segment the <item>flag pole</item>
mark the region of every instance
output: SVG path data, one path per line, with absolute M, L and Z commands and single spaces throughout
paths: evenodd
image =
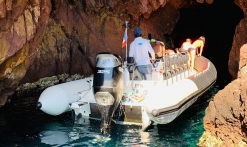
M 127 44 L 128 36 L 127 35 L 128 21 L 125 21 L 125 25 L 126 29 L 124 34 L 127 36 L 123 37 L 126 39 L 126 45 L 125 43 L 126 47 L 126 58 L 125 59 L 123 69 L 124 67 L 124 73 L 123 77 L 124 85 L 127 86 L 129 85 L 129 80 L 130 80 L 129 76 L 129 72 L 127 66 Z
M 126 32 L 126 36 L 127 34 L 128 22 L 129 21 L 125 21 Z M 128 41 L 126 39 L 126 56 L 125 60 L 127 61 L 127 43 Z

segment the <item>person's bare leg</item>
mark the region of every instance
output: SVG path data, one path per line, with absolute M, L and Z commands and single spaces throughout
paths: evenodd
M 189 52 L 188 51 L 187 54 L 189 58 L 187 63 L 190 68 L 191 56 Z
M 191 58 L 191 62 L 190 71 L 193 71 L 194 69 L 194 64 L 195 56 L 195 52 L 192 51 L 190 54 Z

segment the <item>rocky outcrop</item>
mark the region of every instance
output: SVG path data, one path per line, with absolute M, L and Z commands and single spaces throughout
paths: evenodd
M 162 39 L 163 34 L 170 34 L 179 18 L 179 8 L 191 6 L 191 1 L 185 0 L 162 0 L 158 1 L 154 0 L 139 0 L 135 1 L 115 0 L 93 0 L 87 1 L 65 0 L 26 0 L 20 1 L 6 0 L 0 2 L 0 45 L 1 49 L 0 60 L 0 106 L 4 105 L 8 97 L 11 96 L 19 84 L 38 81 L 41 78 L 66 73 L 71 74 L 91 75 L 93 72 L 95 56 L 99 52 L 111 51 L 125 58 L 125 50 L 121 48 L 121 44 L 124 30 L 124 22 L 129 20 L 128 39 L 133 40 L 132 33 L 135 27 L 142 27 L 144 37 L 148 37 L 148 33 L 152 32 L 152 37 Z
M 247 29 L 246 20 L 241 20 L 239 24 L 236 28 L 233 44 L 229 59 L 229 66 L 231 71 L 237 71 L 234 75 L 235 80 L 234 80 L 223 89 L 218 92 L 210 103 L 206 110 L 206 114 L 204 118 L 204 126 L 205 132 L 202 137 L 200 141 L 199 146 L 213 146 L 212 141 L 221 146 L 243 146 L 247 146 L 247 139 L 246 141 L 247 133 L 247 102 L 247 44 L 243 44 L 247 42 L 247 31 L 242 31 Z M 233 58 L 233 54 L 236 56 Z M 207 145 L 211 143 L 211 145 Z
M 247 0 L 236 0 L 234 1 L 242 10 L 244 15 L 244 19 L 240 21 L 239 25 L 236 27 L 235 34 L 232 46 L 232 48 L 229 55 L 228 68 L 229 72 L 231 75 L 233 79 L 236 79 L 238 77 L 237 73 L 238 73 L 240 57 L 240 53 L 239 51 L 242 45 L 246 43 L 247 39 L 247 26 L 246 28 L 247 22 Z
M 240 52 L 240 57 L 245 58 L 242 60 L 240 60 L 240 64 L 239 77 L 226 86 L 223 90 L 221 90 L 215 95 L 214 100 L 210 102 L 208 107 L 206 110 L 206 114 L 204 118 L 204 126 L 205 132 L 202 137 L 200 141 L 200 146 L 209 146 L 206 144 L 212 144 L 213 142 L 216 144 L 220 144 L 220 146 L 242 146 L 244 143 L 247 147 L 246 140 L 247 134 L 247 112 L 246 114 L 247 106 L 246 102 L 247 95 L 246 91 L 247 91 L 247 60 L 246 61 L 247 53 L 247 43 L 241 47 Z M 208 137 L 212 135 L 214 137 Z
M 35 0 L 24 0 L 20 1 L 4 0 L 6 1 L 0 0 L 0 47 L 1 51 L 0 56 L 0 106 L 4 104 L 9 96 L 11 96 L 22 78 L 24 77 L 29 66 L 34 60 L 36 56 L 36 51 L 38 46 L 41 42 L 43 38 L 48 21 L 51 9 L 51 5 L 50 0 L 41 0 L 43 1 Z
M 206 108 L 204 120 L 204 127 L 205 131 L 199 141 L 198 146 L 208 147 L 221 146 L 233 146 L 240 147 L 247 146 L 247 111 L 246 113 L 247 107 L 247 49 L 247 0 L 235 0 L 235 4 L 237 4 L 243 11 L 244 15 L 244 19 L 241 20 L 235 30 L 235 34 L 233 39 L 232 48 L 229 55 L 228 66 L 229 72 L 232 76 L 233 81 L 227 85 L 224 89 L 220 90 L 214 97 L 207 108 Z
M 242 10 L 244 15 L 244 20 L 247 20 L 247 1 L 245 0 L 234 0 L 234 3 L 239 6 Z
M 233 80 L 234 79 L 238 78 L 239 64 L 239 63 L 243 57 L 240 57 L 240 49 L 242 45 L 246 43 L 247 39 L 247 21 L 246 21 L 243 19 L 242 19 L 239 24 L 236 28 L 234 38 L 232 45 L 232 48 L 229 55 L 228 68 L 229 72 L 232 76 Z
M 164 34 L 170 34 L 179 18 L 179 8 L 192 6 L 195 2 L 212 4 L 214 0 L 137 0 L 133 1 L 119 0 L 86 0 L 82 1 L 72 0 L 23 0 L 19 1 L 7 0 L 0 0 L 0 106 L 4 105 L 7 100 L 14 92 L 18 85 L 28 82 L 34 82 L 41 78 L 66 73 L 71 75 L 78 73 L 85 76 L 93 74 L 94 62 L 97 52 L 110 51 L 125 57 L 125 50 L 121 49 L 121 45 L 124 29 L 123 25 L 125 21 L 129 21 L 128 40 L 133 40 L 132 31 L 137 27 L 142 28 L 144 37 L 148 38 L 148 33 L 152 32 L 153 38 L 162 39 Z M 206 111 L 206 115 L 204 119 L 204 124 L 206 132 L 206 137 L 209 134 L 221 141 L 220 144 L 229 145 L 236 144 L 246 137 L 246 100 L 247 89 L 246 85 L 247 77 L 246 45 L 244 45 L 247 41 L 247 0 L 235 0 L 235 3 L 243 10 L 244 18 L 239 24 L 236 29 L 232 48 L 229 57 L 229 72 L 235 80 L 218 93 L 210 104 Z

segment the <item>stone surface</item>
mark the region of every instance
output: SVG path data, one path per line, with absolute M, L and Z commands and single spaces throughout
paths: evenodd
M 149 32 L 152 32 L 156 38 L 162 38 L 163 34 L 169 34 L 172 30 L 179 18 L 179 9 L 187 4 L 186 0 L 173 0 L 169 2 L 165 0 L 155 1 L 157 0 L 139 0 L 135 1 L 113 0 L 102 1 L 102 0 L 79 1 L 73 0 L 68 1 L 64 0 L 57 1 L 51 0 L 24 0 L 20 1 L 6 0 L 0 0 L 0 86 L 0 105 L 3 105 L 16 89 L 18 85 L 30 82 L 38 81 L 40 78 L 67 73 L 71 75 L 77 73 L 87 76 L 92 74 L 97 53 L 111 51 L 125 58 L 125 50 L 121 48 L 124 29 L 124 22 L 129 21 L 129 27 L 128 32 L 129 40 L 133 40 L 133 30 L 137 27 L 142 27 L 144 37 L 147 37 Z M 164 19 L 160 19 L 158 15 L 162 15 Z
M 240 57 L 239 66 L 238 77 L 241 78 L 242 76 L 243 75 L 247 73 L 247 44 L 244 44 L 240 49 Z
M 210 102 L 208 107 L 206 108 L 204 120 L 204 128 L 206 133 L 201 137 L 207 138 L 205 134 L 209 133 L 209 134 L 218 138 L 222 141 L 222 146 L 238 146 L 238 144 L 246 144 L 243 146 L 247 146 L 245 139 L 247 136 L 247 111 L 246 113 L 247 105 L 247 70 L 247 44 L 243 44 L 247 42 L 246 32 L 241 30 L 246 30 L 246 23 L 244 19 L 240 21 L 240 22 L 236 29 L 236 32 L 234 38 L 232 50 L 231 49 L 229 60 L 229 69 L 232 73 L 234 80 L 216 94 L 212 102 Z M 203 143 L 207 144 L 207 140 Z M 202 142 L 198 143 L 201 144 Z
M 247 40 L 247 5 L 247 0 L 235 0 L 235 2 L 243 11 L 244 15 L 244 19 L 241 20 L 235 30 L 235 34 L 233 39 L 232 48 L 229 55 L 228 66 L 229 72 L 232 76 L 233 81 L 227 85 L 224 89 L 220 90 L 215 96 L 212 102 L 210 102 L 208 107 L 206 108 L 204 120 L 204 127 L 205 131 L 202 136 L 197 146 L 206 147 L 222 146 L 224 147 L 233 146 L 240 147 L 247 146 L 247 140 L 246 142 L 247 132 L 247 112 L 246 114 L 247 105 L 246 101 L 247 95 Z
M 238 25 L 235 30 L 235 34 L 233 39 L 232 48 L 229 55 L 228 68 L 229 72 L 232 76 L 233 79 L 235 79 L 238 77 L 237 73 L 238 73 L 240 57 L 239 55 L 240 53 L 240 51 L 239 51 L 242 45 L 246 43 L 247 39 L 247 0 L 234 0 L 234 3 L 239 6 L 242 10 L 244 15 L 244 19 L 242 19 Z
M 247 130 L 246 125 L 247 120 L 246 115 L 246 110 L 247 106 L 246 103 L 247 93 L 246 95 L 247 87 L 247 73 L 244 74 L 240 76 L 242 77 L 235 80 L 229 84 L 222 90 L 221 90 L 215 95 L 214 100 L 210 102 L 208 107 L 206 109 L 206 114 L 204 118 L 204 126 L 205 132 L 209 132 L 212 135 L 221 140 L 223 145 L 221 146 L 231 146 L 232 144 L 236 145 L 240 142 L 247 137 L 246 130 Z M 204 138 L 208 138 L 206 137 L 204 136 Z
M 243 18 L 239 23 L 235 30 L 235 34 L 233 39 L 232 48 L 229 55 L 228 66 L 229 73 L 231 74 L 233 79 L 236 79 L 238 76 L 239 65 L 240 59 L 240 48 L 246 43 L 247 39 L 247 20 L 246 22 Z
M 136 27 L 142 28 L 144 37 L 148 38 L 148 33 L 152 32 L 152 38 L 163 40 L 163 34 L 170 34 L 172 31 L 180 16 L 179 11 L 180 8 L 187 7 L 196 2 L 212 4 L 213 0 L 145 0 L 125 1 L 127 0 L 87 0 L 83 1 L 71 0 L 24 0 L 20 1 L 6 0 L 0 0 L 0 106 L 3 106 L 16 89 L 19 84 L 38 81 L 40 78 L 67 73 L 71 75 L 78 73 L 85 76 L 93 74 L 96 53 L 110 51 L 120 55 L 124 59 L 126 50 L 121 48 L 124 29 L 124 22 L 129 20 L 128 40 L 133 40 L 134 37 L 132 33 Z M 243 10 L 244 18 L 236 28 L 233 44 L 229 57 L 229 71 L 235 80 L 218 93 L 210 104 L 206 111 L 206 115 L 204 119 L 204 126 L 206 131 L 223 141 L 225 145 L 229 145 L 236 144 L 246 137 L 246 106 L 245 102 L 247 91 L 246 82 L 247 78 L 246 55 L 247 29 L 247 0 L 235 0 L 234 2 Z
M 42 40 L 48 21 L 51 9 L 51 4 L 50 0 L 42 0 L 42 2 L 38 0 L 26 0 L 18 1 L 6 0 L 4 1 L 0 1 L 0 64 L 0 106 L 4 105 L 8 98 L 8 97 L 12 95 L 14 91 L 17 87 L 20 81 L 25 75 L 28 68 L 33 62 L 36 56 L 36 51 L 38 47 Z
M 247 20 L 247 0 L 234 0 L 234 3 L 239 6 L 242 10 L 244 14 L 244 19 Z

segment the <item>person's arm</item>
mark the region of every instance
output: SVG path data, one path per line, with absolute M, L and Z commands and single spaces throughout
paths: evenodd
M 200 54 L 199 55 L 201 56 L 203 51 L 204 45 L 204 43 L 202 41 L 200 48 Z

